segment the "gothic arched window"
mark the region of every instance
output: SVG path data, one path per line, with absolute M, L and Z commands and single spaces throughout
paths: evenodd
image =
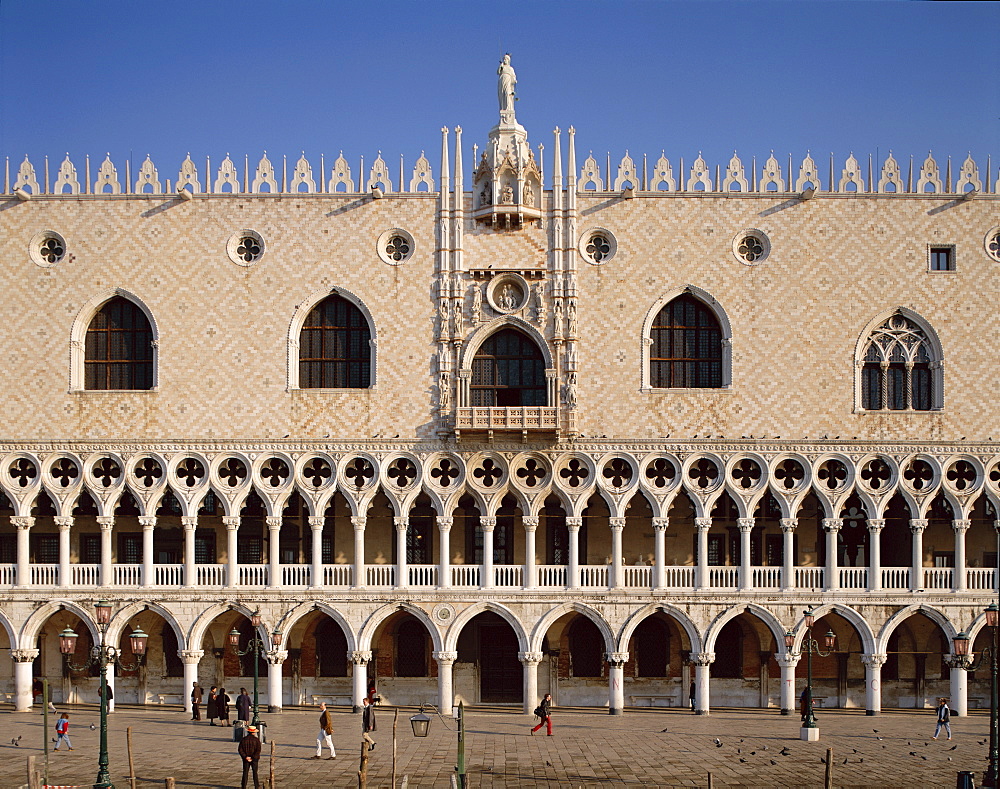
M 717 318 L 708 306 L 690 294 L 684 293 L 671 301 L 661 309 L 652 323 L 650 335 L 651 344 L 649 356 L 650 374 L 650 385 L 655 388 L 719 388 L 723 386 L 723 333 Z
M 85 338 L 85 377 L 84 388 L 88 390 L 147 390 L 153 388 L 153 332 L 148 318 L 140 307 L 124 297 L 118 296 L 106 302 L 94 316 L 88 327 Z
M 485 340 L 476 353 L 472 365 L 472 377 L 470 389 L 472 406 L 486 407 L 523 406 L 547 406 L 547 391 L 545 375 L 545 361 L 539 348 L 528 336 L 513 328 L 505 328 L 495 333 Z
M 367 318 L 355 304 L 337 294 L 325 298 L 309 312 L 301 329 L 299 340 L 299 387 L 304 388 L 369 388 L 371 378 L 371 331 Z
M 939 386 L 934 377 L 939 374 L 933 347 L 927 333 L 914 321 L 897 312 L 870 332 L 861 353 L 861 407 L 866 410 L 930 410 L 938 406 L 936 394 Z

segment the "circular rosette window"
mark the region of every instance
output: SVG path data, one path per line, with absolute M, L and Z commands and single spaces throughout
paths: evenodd
M 595 463 L 586 455 L 571 455 L 561 459 L 554 473 L 554 477 L 560 487 L 568 491 L 584 490 L 594 484 L 597 477 Z
M 901 484 L 914 494 L 919 495 L 926 494 L 935 489 L 940 481 L 940 472 L 934 459 L 930 457 L 917 456 L 912 458 L 902 466 L 900 477 Z
M 593 228 L 581 234 L 578 250 L 581 256 L 589 263 L 593 265 L 601 265 L 611 260 L 617 252 L 617 241 L 614 235 L 609 230 L 602 228 Z
M 406 262 L 412 257 L 415 246 L 414 239 L 410 233 L 399 228 L 393 228 L 382 233 L 377 239 L 377 252 L 381 260 L 390 265 L 399 265 Z
M 959 458 L 952 461 L 946 468 L 943 479 L 945 484 L 960 496 L 965 496 L 974 492 L 980 487 L 984 477 L 980 464 L 971 458 Z
M 37 265 L 44 268 L 55 266 L 65 258 L 67 250 L 66 240 L 59 233 L 49 230 L 45 230 L 35 235 L 29 243 L 29 253 L 32 261 Z
M 629 457 L 622 455 L 616 455 L 603 459 L 601 466 L 601 470 L 597 481 L 604 487 L 616 493 L 626 490 L 638 482 L 637 470 Z
M 405 455 L 395 455 L 388 459 L 383 469 L 384 478 L 383 483 L 387 489 L 397 493 L 408 491 L 419 485 L 420 473 L 418 462 L 412 457 Z
M 766 466 L 763 460 L 756 457 L 744 456 L 733 459 L 730 463 L 727 470 L 730 482 L 734 490 L 743 493 L 754 493 L 766 485 L 767 481 Z
M 835 457 L 820 458 L 816 465 L 814 474 L 817 488 L 825 494 L 836 494 L 842 492 L 853 484 L 854 476 L 852 467 L 845 458 Z
M 733 253 L 737 260 L 746 265 L 759 265 L 768 257 L 771 247 L 768 237 L 763 231 L 755 229 L 747 229 L 738 234 L 734 239 L 732 247 Z
M 164 483 L 164 472 L 165 464 L 157 457 L 149 455 L 142 455 L 132 459 L 127 465 L 127 476 L 131 484 L 142 490 L 154 490 Z
M 884 494 L 895 485 L 897 477 L 896 469 L 893 463 L 886 458 L 878 456 L 866 458 L 861 462 L 858 477 L 858 484 L 866 491 L 873 494 Z
M 503 314 L 509 314 L 519 311 L 526 305 L 530 291 L 528 284 L 524 278 L 517 274 L 509 273 L 495 277 L 490 283 L 487 289 L 487 301 L 496 312 Z
M 723 484 L 724 478 L 721 464 L 715 457 L 701 456 L 689 459 L 684 468 L 684 479 L 687 486 L 693 490 L 702 493 L 711 492 Z
M 308 490 L 317 491 L 328 487 L 334 483 L 335 479 L 334 468 L 329 459 L 321 455 L 307 455 L 298 461 L 298 476 L 303 487 Z
M 429 485 L 442 492 L 449 492 L 457 490 L 462 486 L 465 478 L 464 465 L 458 456 L 444 453 L 440 453 L 431 456 L 427 461 L 426 479 Z
M 89 459 L 85 464 L 85 474 L 91 485 L 98 489 L 108 489 L 116 487 L 124 482 L 123 465 L 118 458 L 108 455 L 102 455 Z
M 341 463 L 340 476 L 343 485 L 350 490 L 357 492 L 370 488 L 378 482 L 377 467 L 377 462 L 372 458 L 366 455 L 357 454 L 347 456 Z
M 61 455 L 45 462 L 45 473 L 51 484 L 58 489 L 72 488 L 82 480 L 81 470 L 77 462 L 72 457 Z
M 807 488 L 811 482 L 809 468 L 805 460 L 797 457 L 786 456 L 777 458 L 771 469 L 772 484 L 776 490 L 791 494 L 797 493 Z
M 246 267 L 252 266 L 262 258 L 266 250 L 264 240 L 260 234 L 252 230 L 241 230 L 231 236 L 227 245 L 227 253 L 232 261 L 238 265 Z

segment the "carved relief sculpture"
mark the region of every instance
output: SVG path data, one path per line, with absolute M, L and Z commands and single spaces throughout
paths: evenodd
M 544 283 L 539 282 L 534 286 L 534 291 L 536 303 L 536 321 L 540 326 L 544 326 L 546 315 L 546 306 L 544 302 Z
M 481 320 L 482 314 L 482 290 L 478 283 L 474 283 L 472 287 L 472 302 L 470 318 L 472 325 L 478 324 Z
M 501 203 L 504 205 L 512 205 L 514 202 L 514 193 L 513 188 L 509 185 L 505 185 L 502 191 Z

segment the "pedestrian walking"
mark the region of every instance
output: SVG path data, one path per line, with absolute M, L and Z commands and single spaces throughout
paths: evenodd
M 240 693 L 237 698 L 235 704 L 237 711 L 237 720 L 249 722 L 252 703 L 246 688 L 240 688 Z
M 376 743 L 369 734 L 377 729 L 376 724 L 374 711 L 374 707 L 370 702 L 368 697 L 362 698 L 362 736 L 363 742 L 367 743 L 369 751 L 374 750 Z
M 801 719 L 804 723 L 808 717 L 812 702 L 811 689 L 808 685 L 803 690 L 800 697 L 800 707 Z
M 220 725 L 230 726 L 229 711 L 229 705 L 232 699 L 226 694 L 224 686 L 219 691 L 216 701 L 217 710 L 217 714 L 220 721 Z
M 62 743 L 65 742 L 68 750 L 72 751 L 73 749 L 68 733 L 69 723 L 69 714 L 64 712 L 56 724 L 55 728 L 57 739 L 54 750 L 59 750 Z
M 203 692 L 197 681 L 194 681 L 191 693 L 192 711 L 192 721 L 201 721 L 200 708 L 203 698 Z
M 321 715 L 319 719 L 320 729 L 317 739 L 317 747 L 316 754 L 311 758 L 319 760 L 322 756 L 322 750 L 324 743 L 329 749 L 330 755 L 327 759 L 335 759 L 336 755 L 334 745 L 332 740 L 333 728 L 332 717 L 325 702 L 320 704 Z
M 552 702 L 552 698 L 550 693 L 546 693 L 542 699 L 539 705 L 534 711 L 535 715 L 539 717 L 540 721 L 531 731 L 532 735 L 544 725 L 547 727 L 547 735 L 552 736 L 551 708 Z
M 950 711 L 947 698 L 939 698 L 939 703 L 936 712 L 936 726 L 933 739 L 938 739 L 942 726 L 946 731 L 948 740 L 952 740 L 952 734 L 950 726 Z
M 210 688 L 206 705 L 206 714 L 211 726 L 216 726 L 215 720 L 218 716 L 218 696 L 217 687 L 213 685 Z
M 694 712 L 696 711 L 696 683 L 692 680 L 690 684 L 689 691 L 689 702 L 691 711 Z
M 243 769 L 242 772 L 241 789 L 247 789 L 248 774 L 252 769 L 254 788 L 259 789 L 260 784 L 258 774 L 259 761 L 261 753 L 261 743 L 257 735 L 257 727 L 250 725 L 247 729 L 247 734 L 242 738 L 238 747 L 238 752 L 241 759 Z

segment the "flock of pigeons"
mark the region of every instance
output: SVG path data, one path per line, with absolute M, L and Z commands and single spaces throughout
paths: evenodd
M 22 736 L 18 735 L 17 737 L 11 739 L 10 742 L 14 747 L 19 747 Z M 97 728 L 95 724 L 91 723 L 89 727 L 90 730 L 94 730 Z M 56 742 L 56 738 L 52 738 L 52 742 Z

